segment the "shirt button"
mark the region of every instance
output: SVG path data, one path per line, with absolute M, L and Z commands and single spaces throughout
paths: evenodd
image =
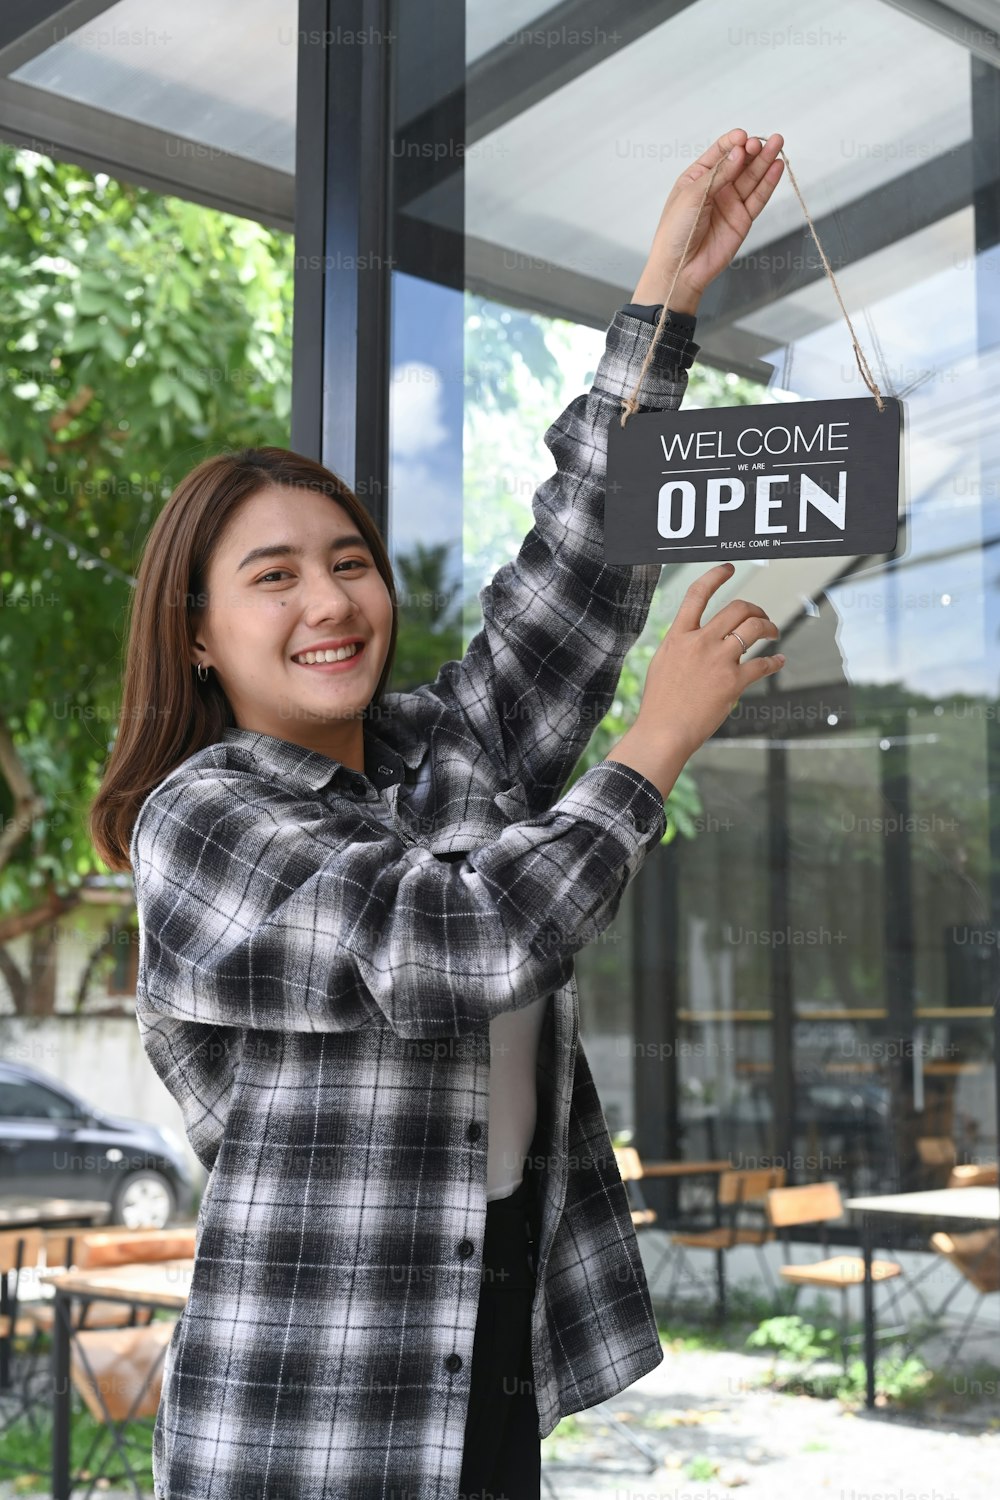
M 462 1366 L 462 1357 L 455 1353 L 451 1353 L 445 1358 L 444 1363 L 447 1369 L 453 1373 L 459 1370 Z
M 467 1128 L 467 1138 L 471 1141 L 476 1141 L 482 1136 L 482 1126 L 477 1122 L 472 1122 Z
M 467 1258 L 474 1253 L 474 1246 L 471 1240 L 465 1238 L 460 1241 L 457 1246 L 457 1252 L 463 1258 Z

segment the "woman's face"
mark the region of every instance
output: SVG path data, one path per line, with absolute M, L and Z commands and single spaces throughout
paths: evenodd
M 246 500 L 230 522 L 208 566 L 206 607 L 194 618 L 194 640 L 206 649 L 192 651 L 192 661 L 203 662 L 217 674 L 239 727 L 261 731 L 323 753 L 363 772 L 364 766 L 362 713 L 373 697 L 388 651 L 392 622 L 391 597 L 365 542 L 346 540 L 359 531 L 346 509 L 330 497 L 310 490 L 272 485 Z M 305 664 L 295 659 L 301 652 L 343 640 L 363 642 L 361 652 L 339 664 Z

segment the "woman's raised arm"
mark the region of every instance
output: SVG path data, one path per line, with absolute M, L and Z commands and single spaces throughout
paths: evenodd
M 620 414 L 622 397 L 634 386 L 653 336 L 654 325 L 620 311 L 614 315 L 591 390 L 574 398 L 543 436 L 555 463 L 555 473 L 540 485 L 531 501 L 535 520 L 513 560 L 503 565 L 479 594 L 483 624 L 460 659 L 444 663 L 434 682 L 416 692 L 434 695 L 456 710 L 506 778 L 523 783 L 531 811 L 547 808 L 561 791 L 595 730 L 612 705 L 625 656 L 642 631 L 660 575 L 660 565 L 624 566 L 606 562 L 603 555 L 608 424 Z M 666 329 L 643 381 L 644 400 L 661 410 L 679 407 L 696 348 L 684 334 Z M 614 519 L 613 496 L 606 513 Z
M 625 887 L 666 828 L 663 800 L 655 785 L 632 766 L 607 762 L 588 770 L 550 811 L 507 827 L 495 840 L 459 859 L 439 858 L 423 847 L 405 847 L 394 832 L 369 823 L 348 808 L 339 820 L 328 804 L 216 769 L 172 777 L 145 800 L 133 831 L 131 849 L 140 924 L 139 1005 L 177 1020 L 227 1027 L 298 1031 L 342 1031 L 385 1025 L 402 1038 L 455 1037 L 562 985 L 571 974 L 573 956 L 612 920 Z
M 660 565 L 610 565 L 603 558 L 604 527 L 614 524 L 614 495 L 606 497 L 607 431 L 637 383 L 654 331 L 653 325 L 619 310 L 614 315 L 591 391 L 575 398 L 546 432 L 544 440 L 556 463 L 556 473 L 541 484 L 532 501 L 535 520 L 515 559 L 501 567 L 479 594 L 484 622 L 460 661 L 445 662 L 434 682 L 417 690 L 435 695 L 456 709 L 506 777 L 522 782 L 532 811 L 546 809 L 566 783 L 595 729 L 612 705 L 625 656 L 643 630 L 660 574 Z M 695 313 L 705 287 L 729 265 L 780 178 L 782 137 L 774 133 L 765 144 L 736 128 L 719 137 L 676 181 L 666 199 L 633 300 L 641 304 L 666 303 L 677 312 Z M 697 345 L 669 323 L 663 327 L 638 397 L 644 410 L 679 408 Z M 719 167 L 705 201 L 706 176 Z

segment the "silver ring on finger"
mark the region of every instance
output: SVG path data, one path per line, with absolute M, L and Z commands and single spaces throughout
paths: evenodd
M 742 653 L 744 653 L 749 649 L 745 644 L 741 636 L 734 630 L 729 631 L 723 638 L 724 639 L 731 635 L 735 637 L 740 643 L 742 649 Z

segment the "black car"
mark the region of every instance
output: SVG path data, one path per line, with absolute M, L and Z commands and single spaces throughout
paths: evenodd
M 182 1142 L 174 1131 L 122 1116 L 113 1116 L 87 1102 L 39 1070 L 22 1064 L 0 1062 L 0 1194 L 107 1201 L 111 1207 L 110 1222 L 132 1228 L 159 1228 L 194 1211 L 196 1185 Z

